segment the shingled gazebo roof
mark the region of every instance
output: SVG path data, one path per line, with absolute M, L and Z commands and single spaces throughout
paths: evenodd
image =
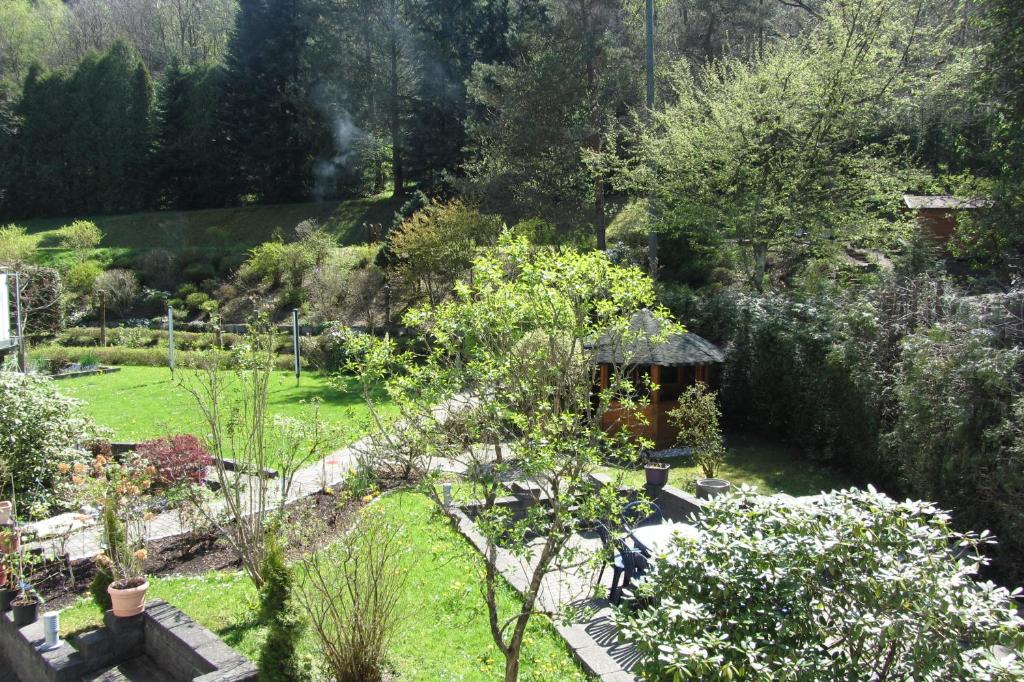
M 634 314 L 630 321 L 630 330 L 641 333 L 642 338 L 616 349 L 602 339 L 597 345 L 596 361 L 600 363 L 619 364 L 626 362 L 639 365 L 678 366 L 713 364 L 724 362 L 724 354 L 718 347 L 694 333 L 673 334 L 661 343 L 656 343 L 650 340 L 661 332 L 661 324 L 649 310 L 645 309 Z

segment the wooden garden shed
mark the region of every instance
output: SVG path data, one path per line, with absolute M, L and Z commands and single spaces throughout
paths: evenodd
M 642 410 L 644 419 L 635 413 L 613 407 L 602 418 L 602 426 L 613 432 L 627 427 L 636 437 L 644 437 L 652 441 L 658 449 L 668 448 L 674 444 L 677 433 L 668 421 L 667 414 L 677 406 L 679 397 L 685 389 L 697 382 L 711 383 L 714 368 L 724 361 L 724 353 L 718 347 L 694 333 L 672 334 L 659 343 L 655 341 L 661 333 L 661 325 L 651 312 L 645 309 L 635 314 L 630 322 L 631 330 L 640 333 L 640 339 L 624 348 L 612 348 L 610 344 L 599 344 L 595 357 L 599 367 L 599 381 L 602 389 L 607 388 L 615 366 L 628 365 L 630 378 L 638 392 L 647 392 L 647 377 L 656 388 L 650 392 L 650 404 Z

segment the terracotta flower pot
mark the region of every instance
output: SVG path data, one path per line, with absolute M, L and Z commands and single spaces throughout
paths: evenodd
M 11 501 L 5 501 L 0 501 L 0 525 L 7 524 L 10 520 L 13 506 Z
M 16 601 L 12 602 L 13 619 L 16 626 L 20 628 L 34 623 L 38 618 L 38 609 L 39 603 L 33 597 L 29 601 L 21 602 Z
M 145 598 L 149 585 L 145 578 L 132 578 L 113 582 L 108 588 L 108 592 L 111 598 L 113 615 L 117 617 L 131 617 L 141 614 L 145 609 Z M 141 585 L 136 581 L 142 580 Z

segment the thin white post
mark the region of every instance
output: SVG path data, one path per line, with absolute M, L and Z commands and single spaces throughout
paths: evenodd
M 293 353 L 294 359 L 294 369 L 297 385 L 300 383 L 301 374 L 300 351 L 299 328 L 299 313 L 298 309 L 293 309 L 292 314 Z
M 173 306 L 169 306 L 167 311 L 168 323 L 168 358 L 169 368 L 173 377 L 175 367 L 174 344 L 174 315 Z

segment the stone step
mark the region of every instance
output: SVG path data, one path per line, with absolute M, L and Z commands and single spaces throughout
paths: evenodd
M 141 656 L 99 672 L 83 677 L 83 682 L 174 682 L 173 678 L 161 671 L 155 663 L 147 656 Z

